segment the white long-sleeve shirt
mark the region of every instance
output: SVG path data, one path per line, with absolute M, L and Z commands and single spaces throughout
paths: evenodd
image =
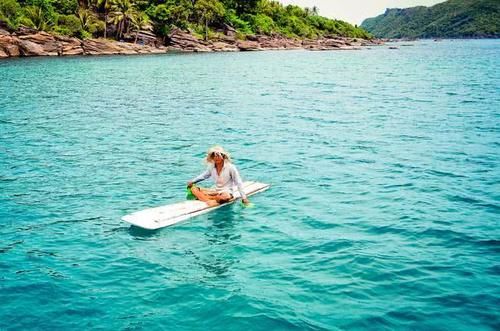
M 219 192 L 228 192 L 233 194 L 236 185 L 242 199 L 246 199 L 247 197 L 243 189 L 243 183 L 239 173 L 236 167 L 232 163 L 225 161 L 220 176 L 217 172 L 216 168 L 214 164 L 210 164 L 207 169 L 203 173 L 191 180 L 192 183 L 197 183 L 206 179 L 210 178 L 214 181 L 215 185 L 215 189 Z

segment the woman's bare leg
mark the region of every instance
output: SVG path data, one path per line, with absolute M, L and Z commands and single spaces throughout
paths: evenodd
M 192 188 L 191 186 L 191 191 L 196 198 L 201 201 L 205 202 L 210 206 L 214 206 L 220 204 L 225 203 L 231 200 L 232 199 L 232 195 L 228 193 L 224 192 L 219 194 L 209 194 L 199 187 L 193 186 Z
M 192 194 L 199 200 L 205 202 L 210 206 L 214 206 L 219 204 L 216 200 L 217 195 L 210 195 L 204 192 L 203 191 L 203 190 L 198 187 L 192 185 L 191 190 Z
M 231 194 L 224 192 L 215 196 L 215 200 L 219 203 L 225 203 L 229 201 L 233 198 Z

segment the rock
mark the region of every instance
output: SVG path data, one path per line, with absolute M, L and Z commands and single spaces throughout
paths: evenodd
M 234 38 L 236 35 L 236 31 L 233 27 L 226 24 L 223 24 L 224 32 L 225 36 L 232 37 L 234 40 Z
M 253 51 L 262 50 L 259 43 L 255 41 L 238 41 L 236 44 L 237 47 L 242 51 Z
M 28 40 L 23 40 L 19 39 L 18 43 L 20 51 L 21 56 L 47 56 L 50 54 L 46 52 L 42 46 L 38 44 Z
M 259 44 L 261 49 L 278 50 L 287 48 L 287 39 L 276 37 L 261 36 L 257 36 L 256 40 Z
M 119 54 L 119 50 L 114 46 L 112 42 L 105 39 L 88 39 L 82 41 L 82 47 L 85 55 L 106 55 Z
M 20 26 L 14 33 L 14 34 L 18 35 L 35 34 L 39 32 L 38 30 L 24 26 Z
M 234 44 L 236 41 L 236 40 L 235 36 L 231 36 L 224 35 L 220 36 L 218 38 L 219 41 L 226 43 Z
M 0 49 L 3 53 L 7 55 L 6 57 L 15 57 L 20 56 L 20 51 L 18 45 L 18 39 L 9 35 L 0 35 Z
M 188 32 L 185 32 L 180 29 L 176 28 L 171 33 L 168 37 L 169 46 L 176 50 L 182 51 L 201 52 L 210 52 L 211 50 L 205 43 L 204 41 L 200 40 Z
M 340 48 L 344 46 L 349 46 L 349 45 L 345 40 L 337 39 L 325 39 L 322 43 L 322 45 L 333 48 Z
M 82 55 L 84 54 L 84 50 L 82 46 L 82 41 L 76 38 L 64 36 L 55 36 L 56 40 L 57 40 L 61 43 L 62 47 L 62 51 L 61 51 L 60 55 L 66 56 L 71 55 Z
M 43 55 L 56 56 L 61 54 L 63 50 L 63 47 L 59 41 L 52 35 L 45 32 L 38 32 L 40 33 L 25 35 L 20 35 L 19 38 L 22 42 L 26 41 L 30 43 L 24 43 L 25 45 L 29 45 L 33 50 L 29 52 L 36 53 L 33 55 L 38 55 L 37 52 L 39 52 L 38 47 L 33 47 L 33 43 L 41 47 Z
M 191 33 L 177 28 L 167 37 L 167 47 L 157 47 L 161 42 L 154 34 L 147 32 L 141 32 L 141 43 L 121 42 L 105 39 L 92 39 L 82 40 L 75 38 L 50 34 L 25 27 L 21 27 L 16 31 L 11 32 L 2 26 L 0 20 L 0 57 L 26 56 L 85 55 L 142 54 L 164 53 L 168 51 L 185 52 L 225 52 L 291 49 L 305 49 L 318 51 L 325 50 L 334 50 L 359 49 L 360 46 L 379 45 L 384 42 L 380 40 L 366 40 L 343 38 L 336 36 L 329 36 L 317 39 L 307 39 L 303 40 L 284 37 L 279 35 L 250 35 L 247 40 L 237 40 L 235 30 L 229 26 L 225 26 L 216 40 L 206 41 L 199 39 Z M 127 39 L 135 41 L 135 34 L 130 34 Z M 146 39 L 150 45 L 144 45 Z
M 211 46 L 212 50 L 218 52 L 230 52 L 239 51 L 239 48 L 232 44 L 230 44 L 222 42 L 214 42 Z
M 253 35 L 247 35 L 246 38 L 247 40 L 252 41 L 257 41 L 259 40 L 259 36 Z M 261 35 L 260 37 L 262 37 Z
M 3 49 L 10 57 L 18 57 L 22 54 L 20 54 L 20 50 L 17 44 L 12 44 L 7 46 Z

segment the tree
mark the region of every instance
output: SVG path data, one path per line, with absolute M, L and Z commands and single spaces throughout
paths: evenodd
M 144 13 L 141 13 L 137 15 L 133 17 L 132 16 L 131 22 L 132 26 L 136 33 L 134 43 L 137 43 L 138 35 L 139 31 L 149 26 L 150 22 L 150 20 L 148 16 Z
M 53 22 L 46 12 L 44 12 L 42 8 L 37 6 L 29 6 L 24 8 L 24 17 L 22 23 L 39 31 L 46 31 L 53 23 Z
M 134 8 L 132 2 L 129 0 L 115 0 L 111 5 L 111 16 L 112 22 L 117 26 L 116 33 L 116 37 L 118 40 L 122 38 L 124 31 L 127 33 L 129 29 L 130 25 L 130 21 L 133 16 L 138 15 Z
M 187 28 L 192 10 L 191 0 L 167 0 L 166 2 L 156 6 L 150 6 L 146 12 L 150 18 L 155 22 L 155 30 L 162 35 L 165 35 L 169 31 L 172 26 L 176 26 L 180 28 Z
M 218 19 L 223 17 L 225 13 L 225 9 L 222 3 L 217 0 L 197 0 L 197 1 L 194 7 L 195 12 L 199 19 L 200 23 L 205 24 L 205 40 L 209 39 L 208 38 L 208 25 Z
M 259 5 L 261 1 L 268 1 L 266 0 L 223 0 L 223 2 L 226 8 L 231 9 L 235 9 L 238 16 L 239 15 L 240 16 L 246 14 L 255 14 Z
M 108 16 L 111 5 L 112 0 L 94 0 L 96 1 L 95 3 L 97 7 L 102 7 L 104 11 L 104 37 L 106 40 L 107 36 L 107 30 Z
M 21 7 L 17 1 L 15 0 L 0 0 L 0 20 L 6 21 L 7 25 L 14 29 L 17 25 L 17 21 L 21 13 Z
M 93 34 L 98 30 L 100 21 L 99 21 L 94 13 L 90 10 L 82 8 L 80 8 L 78 12 L 77 16 L 80 21 L 81 26 L 82 30 L 87 32 L 89 34 Z

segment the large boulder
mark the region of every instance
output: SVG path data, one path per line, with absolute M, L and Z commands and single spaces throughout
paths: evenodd
M 230 37 L 234 38 L 236 35 L 236 29 L 231 26 L 230 26 L 226 24 L 223 25 L 224 31 L 224 35 Z
M 0 35 L 0 51 L 3 51 L 1 52 L 7 56 L 2 56 L 5 57 L 15 57 L 20 56 L 20 50 L 18 44 L 19 40 L 16 37 L 8 35 Z
M 18 41 L 18 45 L 20 50 L 20 54 L 23 56 L 46 56 L 51 55 L 47 52 L 46 52 L 42 46 L 38 44 L 28 40 L 23 40 L 19 39 Z
M 174 28 L 167 38 L 168 42 L 171 49 L 181 51 L 204 52 L 209 52 L 212 50 L 208 46 L 208 44 L 201 40 L 200 40 L 190 33 L 180 30 L 182 29 Z
M 21 35 L 18 37 L 20 41 L 20 45 L 24 45 L 26 50 L 25 54 L 30 56 L 34 55 L 55 56 L 60 55 L 63 49 L 61 43 L 52 35 L 45 32 L 40 32 L 33 34 Z
M 56 36 L 55 38 L 60 42 L 62 46 L 62 50 L 60 54 L 61 55 L 65 56 L 70 55 L 83 55 L 84 51 L 82 45 L 82 41 L 76 38 L 69 37 L 65 36 Z
M 88 39 L 82 41 L 82 47 L 85 55 L 105 55 L 120 54 L 119 48 L 116 47 L 114 42 L 109 41 L 105 39 Z
M 218 41 L 220 42 L 213 42 L 211 46 L 212 50 L 218 52 L 232 52 L 239 51 L 239 48 L 233 44 L 222 42 Z
M 259 43 L 255 41 L 251 41 L 245 40 L 247 41 L 238 41 L 236 44 L 237 47 L 242 51 L 253 51 L 262 50 Z

